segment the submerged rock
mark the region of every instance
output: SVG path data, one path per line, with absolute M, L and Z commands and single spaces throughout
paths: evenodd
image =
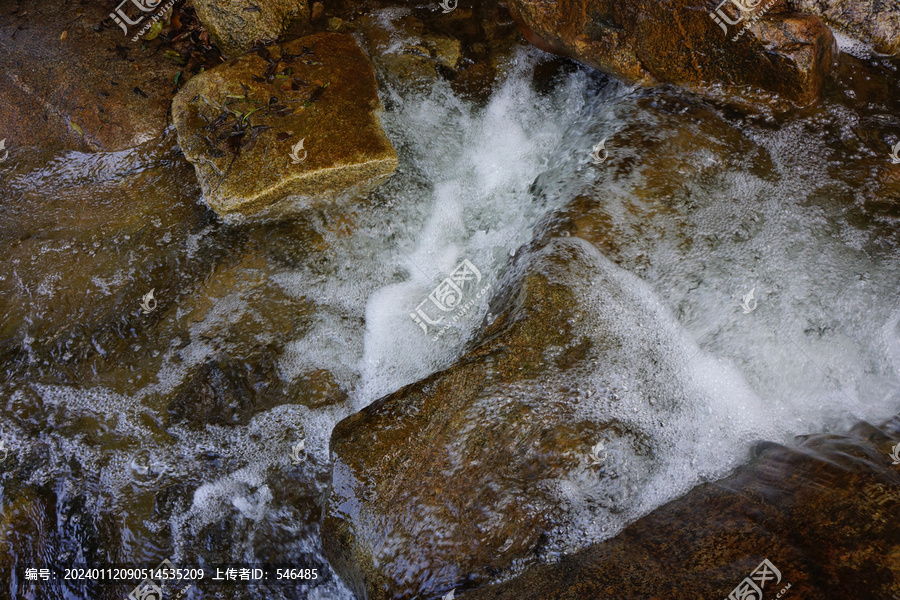
M 161 136 L 167 125 L 167 114 L 174 85 L 183 67 L 175 62 L 161 59 L 159 41 L 148 44 L 133 42 L 118 29 L 102 29 L 99 24 L 108 18 L 109 9 L 100 3 L 73 4 L 55 0 L 27 5 L 4 4 L 0 10 L 0 113 L 4 116 L 0 139 L 6 139 L 7 149 L 32 147 L 115 151 L 130 148 Z
M 228 56 L 235 56 L 248 51 L 259 41 L 275 41 L 294 24 L 309 29 L 310 9 L 307 0 L 255 0 L 254 4 L 241 0 L 194 0 L 193 4 L 201 21 L 210 33 L 217 46 Z
M 263 48 L 192 78 L 173 100 L 172 115 L 185 156 L 194 164 L 207 203 L 222 216 L 233 212 L 248 215 L 264 212 L 271 214 L 310 204 L 349 190 L 367 190 L 389 176 L 398 166 L 397 154 L 383 130 L 376 112 L 380 107 L 373 67 L 351 35 L 322 33 L 302 38 L 281 46 Z
M 770 577 L 753 577 L 767 599 L 782 595 L 795 598 L 892 598 L 900 594 L 900 535 L 900 472 L 891 465 L 890 448 L 900 442 L 900 418 L 879 429 L 862 422 L 845 435 L 815 435 L 806 437 L 796 448 L 772 444 L 759 445 L 757 457 L 730 477 L 717 482 L 704 484 L 627 527 L 620 535 L 561 559 L 558 564 L 535 566 L 515 580 L 465 594 L 467 600 L 543 600 L 618 597 L 641 598 L 725 598 L 766 560 L 778 571 Z
M 461 56 L 461 41 L 450 36 L 423 32 L 424 24 L 418 19 L 411 16 L 405 16 L 395 20 L 386 19 L 383 14 L 361 16 L 359 23 L 361 32 L 365 39 L 376 66 L 397 83 L 404 84 L 417 83 L 422 87 L 432 85 L 439 79 L 442 70 L 455 70 Z
M 810 104 L 819 96 L 824 76 L 830 72 L 836 46 L 830 30 L 816 16 L 786 12 L 785 0 L 756 1 L 748 11 L 740 11 L 729 2 L 717 6 L 711 0 L 703 7 L 690 0 L 653 1 L 637 0 L 619 3 L 610 3 L 591 0 L 564 0 L 555 4 L 532 0 L 514 0 L 509 6 L 530 42 L 546 50 L 564 54 L 627 81 L 647 85 L 670 83 L 720 97 L 769 98 L 772 94 L 800 105 Z
M 201 237 L 190 239 L 207 224 L 211 212 L 196 200 L 199 191 L 188 163 L 172 151 L 173 143 L 157 146 L 152 144 L 125 154 L 69 154 L 30 170 L 19 164 L 15 175 L 30 183 L 10 192 L 5 210 L 0 215 L 0 240 L 4 245 L 3 270 L 10 275 L 0 277 L 0 359 L 10 365 L 38 368 L 43 378 L 53 372 L 83 383 L 85 375 L 69 371 L 72 363 L 93 356 L 119 361 L 118 344 L 128 344 L 170 306 L 181 290 L 206 274 L 221 257 Z M 154 290 L 154 310 L 145 315 L 141 309 L 142 297 Z M 192 242 L 197 244 L 195 253 L 191 252 Z
M 451 13 L 399 10 L 395 6 L 367 12 L 359 16 L 342 14 L 353 19 L 348 23 L 356 26 L 362 44 L 374 63 L 381 81 L 389 82 L 392 88 L 408 91 L 421 91 L 430 89 L 438 82 L 448 81 L 454 92 L 466 97 L 484 100 L 492 92 L 498 79 L 508 68 L 513 59 L 514 50 L 525 45 L 518 30 L 505 5 L 491 2 L 474 6 L 470 9 L 458 8 Z
M 225 425 L 244 425 L 256 414 L 284 404 L 302 404 L 309 407 L 332 405 L 344 401 L 348 396 L 330 371 L 304 364 L 300 375 L 293 381 L 284 379 L 279 366 L 287 342 L 304 337 L 317 308 L 310 299 L 293 297 L 275 283 L 279 271 L 271 266 L 275 259 L 266 260 L 264 246 L 282 243 L 298 245 L 311 236 L 288 235 L 286 228 L 267 224 L 251 233 L 244 258 L 236 264 L 218 266 L 203 283 L 160 323 L 148 336 L 154 346 L 164 348 L 167 340 L 195 338 L 191 342 L 216 353 L 202 363 L 191 367 L 187 378 L 174 391 L 150 403 L 165 407 L 169 425 L 185 422 L 189 426 L 201 429 L 208 424 Z M 177 354 L 186 357 L 198 350 L 189 344 Z

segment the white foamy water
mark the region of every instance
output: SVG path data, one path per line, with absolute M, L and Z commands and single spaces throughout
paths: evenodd
M 512 252 L 531 239 L 531 228 L 544 209 L 535 204 L 528 189 L 536 174 L 545 168 L 569 123 L 575 119 L 582 108 L 588 83 L 582 74 L 568 78 L 549 99 L 536 95 L 527 80 L 534 62 L 523 54 L 512 67 L 512 74 L 483 109 L 475 111 L 455 97 L 446 86 L 438 86 L 425 96 L 416 98 L 392 97 L 393 111 L 384 119 L 390 138 L 404 140 L 401 167 L 410 176 L 398 178 L 396 193 L 414 207 L 415 214 L 406 220 L 396 254 L 397 264 L 407 275 L 402 281 L 378 289 L 367 299 L 365 346 L 360 368 L 365 384 L 360 397 L 363 404 L 450 363 L 481 322 L 490 295 L 482 292 L 497 283 L 497 274 L 505 267 Z M 481 272 L 481 281 L 463 290 L 462 303 L 477 302 L 476 306 L 457 322 L 427 301 L 429 295 L 465 259 Z M 423 330 L 410 315 L 425 301 L 424 312 L 431 318 L 446 317 L 442 324 Z M 448 323 L 452 326 L 437 341 L 433 339 Z
M 836 30 L 832 29 L 834 37 L 840 51 L 851 55 L 859 59 L 864 60 L 871 58 L 873 54 L 876 54 L 870 45 L 855 38 L 851 37 Z
M 735 124 L 737 133 L 771 159 L 775 177 L 755 175 L 753 156 L 721 164 L 731 148 L 726 144 L 687 157 L 697 174 L 669 198 L 651 205 L 638 192 L 662 165 L 644 160 L 653 147 L 615 137 L 628 126 L 638 126 L 646 140 L 666 142 L 665 122 L 638 105 L 630 89 L 613 85 L 589 103 L 596 90 L 582 70 L 562 79 L 550 95 L 537 94 L 529 84 L 537 50 L 511 64 L 509 76 L 484 107 L 462 100 L 443 85 L 415 94 L 386 89 L 384 126 L 400 154 L 400 169 L 365 204 L 354 208 L 350 235 L 340 235 L 332 222 L 346 210 L 340 207 L 315 214 L 330 249 L 294 266 L 272 267 L 267 277 L 291 298 L 314 303 L 308 328 L 285 343 L 277 370 L 288 381 L 311 369 L 328 369 L 350 393 L 349 402 L 332 408 L 280 406 L 256 415 L 247 426 L 160 430 L 149 397 L 175 389 L 190 370 L 216 353 L 207 335 L 222 323 L 238 323 L 249 311 L 245 288 L 217 301 L 213 315 L 193 326 L 185 343 L 167 350 L 157 380 L 132 398 L 102 389 L 41 385 L 33 387 L 43 406 L 63 414 L 68 425 L 47 431 L 29 448 L 28 433 L 11 422 L 0 426 L 10 445 L 46 459 L 30 476 L 31 483 L 50 483 L 74 460 L 99 481 L 91 510 L 113 511 L 145 502 L 158 481 L 197 483 L 185 506 L 167 521 L 135 523 L 125 546 L 128 561 L 153 554 L 141 536 L 169 531 L 176 561 L 192 562 L 200 533 L 227 520 L 234 560 L 256 560 L 269 539 L 284 562 L 322 556 L 317 531 L 298 525 L 305 518 L 282 489 L 303 487 L 289 475 L 297 467 L 309 489 L 297 495 L 318 502 L 327 485 L 329 436 L 336 422 L 378 398 L 452 363 L 479 332 L 492 291 L 503 279 L 510 254 L 530 241 L 538 219 L 583 193 L 601 200 L 619 251 L 612 257 L 574 238 L 594 279 L 568 282 L 584 299 L 582 327 L 599 326 L 622 342 L 619 353 L 605 356 L 602 370 L 583 366 L 572 386 L 586 391 L 578 409 L 584 418 L 625 422 L 652 441 L 650 453 L 637 455 L 624 438 L 606 438 L 610 463 L 625 474 L 605 488 L 592 476 L 558 482 L 558 499 L 566 505 L 567 521 L 552 536 L 550 553 L 571 551 L 614 534 L 631 521 L 701 481 L 718 477 L 746 459 L 749 447 L 761 438 L 789 442 L 794 435 L 842 427 L 856 419 L 877 421 L 898 412 L 900 258 L 894 249 L 848 223 L 839 203 L 828 198 L 845 185 L 828 174 L 834 164 L 823 139 L 808 127 L 787 125 L 780 133 Z M 409 316 L 464 259 L 477 268 L 482 280 L 461 299 L 472 306 L 435 341 Z M 129 154 L 90 159 L 90 170 L 109 178 L 118 159 L 139 170 L 141 161 Z M 323 586 L 308 588 L 308 598 L 351 598 L 339 580 L 323 578 Z M 588 164 L 591 147 L 605 137 L 611 158 L 598 168 Z M 60 171 L 74 183 L 84 180 L 71 161 L 48 168 L 47 181 Z M 298 439 L 305 439 L 305 464 L 293 468 L 288 454 Z M 96 420 L 100 440 L 78 433 L 77 418 Z M 759 304 L 745 315 L 739 301 L 753 288 Z M 185 242 L 185 252 L 198 251 L 197 239 L 215 234 L 203 229 Z M 614 175 L 625 160 L 635 167 Z M 138 277 L 124 264 L 123 277 Z
M 790 123 L 775 131 L 745 123 L 720 123 L 716 139 L 703 138 L 707 144 L 679 146 L 701 129 L 687 120 L 672 128 L 673 108 L 650 112 L 639 107 L 638 94 L 586 108 L 586 125 L 579 124 L 565 137 L 567 148 L 556 154 L 569 157 L 540 176 L 536 192 L 546 197 L 586 195 L 601 200 L 594 218 L 607 232 L 615 264 L 593 247 L 585 251 L 598 275 L 597 283 L 568 282 L 588 300 L 584 327 L 602 332 L 601 340 L 615 339 L 617 352 L 601 361 L 595 373 L 583 368 L 568 384 L 602 395 L 600 402 L 580 400 L 578 405 L 598 422 L 622 421 L 648 438 L 650 459 L 637 454 L 626 437 L 605 439 L 612 470 L 621 472 L 612 483 L 589 475 L 559 482 L 559 497 L 568 508 L 567 522 L 555 532 L 548 555 L 571 551 L 620 531 L 624 525 L 701 482 L 720 478 L 747 459 L 750 446 L 762 439 L 791 444 L 795 435 L 842 430 L 860 419 L 878 423 L 900 411 L 900 366 L 897 362 L 900 254 L 884 229 L 854 223 L 846 217 L 858 192 L 832 174 L 842 167 L 841 157 L 832 155 L 825 134 L 802 123 Z M 586 165 L 592 142 L 609 136 L 610 162 L 596 169 Z M 644 188 L 659 185 L 659 169 L 678 168 L 672 181 L 685 182 L 653 198 Z M 744 154 L 726 154 L 711 162 L 707 148 L 740 136 Z M 641 159 L 673 147 L 684 149 L 666 161 Z M 835 107 L 829 116 L 840 124 L 847 115 Z M 753 290 L 755 302 L 745 311 L 741 301 Z M 635 132 L 641 132 L 641 145 L 634 145 Z M 702 129 L 706 135 L 717 130 L 707 124 Z
M 13 393 L 9 406 L 31 412 L 37 404 L 57 414 L 63 426 L 48 428 L 36 440 L 12 421 L 0 427 L 1 432 L 23 461 L 38 461 L 25 480 L 40 487 L 62 479 L 59 502 L 62 511 L 76 498 L 88 498 L 87 511 L 128 515 L 118 560 L 157 562 L 164 552 L 177 564 L 193 564 L 211 535 L 226 535 L 229 560 L 250 562 L 274 555 L 280 562 L 323 567 L 317 527 L 307 527 L 303 504 L 322 501 L 330 470 L 328 446 L 331 429 L 341 419 L 383 395 L 452 363 L 478 329 L 493 288 L 512 251 L 529 241 L 533 224 L 544 213 L 528 192 L 535 174 L 544 169 L 567 126 L 581 113 L 589 83 L 583 73 L 570 77 L 549 97 L 535 93 L 528 82 L 537 51 L 510 64 L 512 74 L 485 106 L 477 107 L 456 97 L 444 84 L 414 98 L 386 89 L 385 127 L 401 155 L 400 170 L 346 221 L 352 236 L 335 226 L 346 214 L 346 207 L 318 211 L 312 218 L 329 249 L 289 268 L 270 265 L 264 276 L 290 298 L 314 305 L 308 325 L 299 336 L 286 340 L 277 370 L 287 382 L 313 369 L 327 369 L 350 394 L 348 403 L 322 409 L 288 404 L 256 414 L 247 425 L 189 428 L 183 424 L 157 429 L 166 412 L 157 399 L 176 390 L 188 375 L 221 350 L 213 335 L 254 316 L 252 278 L 236 278 L 234 289 L 209 299 L 214 308 L 164 349 L 156 375 L 132 397 L 100 387 L 41 384 Z M 135 153 L 104 153 L 83 158 L 69 153 L 46 167 L 16 178 L 16 186 L 29 194 L 66 193 L 60 182 L 78 186 L 99 178 L 114 184 L 116 174 L 126 180 L 147 166 Z M 478 288 L 462 300 L 467 310 L 434 341 L 409 316 L 464 259 L 476 267 L 481 278 Z M 135 250 L 127 251 L 118 269 L 92 278 L 105 297 L 119 286 L 142 278 Z M 351 598 L 350 592 L 328 572 L 302 593 L 309 598 Z M 164 239 L 181 245 L 186 257 L 194 260 L 219 233 L 208 225 L 180 240 Z M 174 485 L 173 502 L 181 503 L 166 521 L 154 516 L 159 492 Z M 71 551 L 56 556 L 59 561 L 83 560 L 94 566 L 100 559 Z M 290 450 L 301 439 L 305 441 L 302 465 L 291 465 Z M 189 309 L 175 306 L 175 316 L 184 320 Z M 88 476 L 74 477 L 70 463 Z

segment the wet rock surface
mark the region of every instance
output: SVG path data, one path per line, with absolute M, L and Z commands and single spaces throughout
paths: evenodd
M 397 155 L 382 129 L 377 113 L 380 108 L 374 72 L 369 61 L 350 35 L 320 33 L 279 46 L 264 48 L 194 77 L 173 100 L 172 112 L 181 147 L 196 169 L 206 202 L 221 215 L 236 213 L 250 216 L 262 211 L 270 216 L 332 197 L 352 189 L 368 190 L 389 176 L 397 166 Z
M 476 600 L 543 600 L 610 596 L 652 598 L 688 597 L 725 598 L 766 559 L 780 572 L 754 581 L 763 584 L 764 597 L 772 597 L 787 588 L 785 596 L 801 598 L 890 598 L 900 593 L 900 524 L 895 517 L 900 506 L 900 471 L 890 463 L 890 448 L 900 442 L 900 418 L 878 428 L 862 422 L 846 434 L 805 436 L 796 448 L 761 443 L 754 458 L 729 478 L 704 484 L 634 523 L 614 539 L 587 548 L 554 564 L 534 567 L 515 580 L 464 594 L 464 598 Z
M 261 0 L 251 5 L 241 0 L 194 0 L 193 4 L 201 21 L 211 34 L 216 44 L 226 56 L 233 57 L 247 52 L 258 42 L 263 41 L 274 42 L 288 31 L 309 33 L 310 25 L 310 6 L 306 0 Z
M 892 0 L 861 0 L 857 1 L 841 0 L 788 0 L 791 7 L 799 11 L 818 15 L 830 25 L 847 34 L 871 44 L 879 52 L 885 54 L 897 54 L 900 49 L 900 5 Z
M 90 2 L 53 1 L 36 3 L 5 2 L 0 10 L 0 111 L 4 115 L 1 135 L 13 157 L 36 149 L 47 150 L 53 148 L 100 151 L 124 150 L 161 137 L 169 124 L 168 113 L 171 100 L 179 85 L 219 54 L 201 41 L 202 35 L 190 9 L 160 11 L 159 27 L 143 35 L 154 39 L 133 39 L 150 22 L 152 12 L 142 16 L 129 1 L 124 10 L 138 12 L 129 16 L 139 23 L 124 31 L 108 16 L 114 7 Z
M 778 185 L 785 178 L 770 145 L 758 143 L 758 136 L 747 135 L 748 129 L 794 128 L 800 119 L 812 119 L 818 124 L 813 155 L 844 156 L 826 169 L 835 182 L 826 192 L 812 193 L 811 201 L 820 202 L 825 210 L 846 215 L 849 227 L 872 236 L 870 250 L 900 242 L 894 221 L 900 214 L 900 170 L 890 159 L 891 146 L 900 141 L 900 121 L 886 116 L 900 112 L 900 96 L 895 95 L 895 64 L 888 61 L 870 62 L 842 53 L 836 63 L 835 73 L 823 93 L 822 102 L 799 111 L 777 115 L 736 114 L 718 104 L 665 91 L 650 90 L 632 95 L 633 100 L 615 109 L 625 124 L 612 135 L 596 132 L 595 140 L 604 140 L 607 156 L 596 180 L 586 177 L 583 192 L 557 211 L 548 214 L 535 230 L 538 240 L 560 235 L 576 236 L 591 242 L 613 261 L 640 275 L 655 270 L 648 259 L 655 244 L 695 250 L 715 242 L 691 229 L 691 212 L 697 207 L 708 183 L 723 173 L 745 169 L 761 182 Z M 552 182 L 558 170 L 539 176 L 535 184 L 542 202 L 559 192 Z M 737 220 L 734 235 L 746 236 L 757 225 Z M 634 107 L 640 111 L 641 119 L 630 118 Z M 627 195 L 613 192 L 625 187 Z
M 7 364 L 49 372 L 90 356 L 110 357 L 120 337 L 132 338 L 154 320 L 141 312 L 142 297 L 154 289 L 156 308 L 165 309 L 182 288 L 208 271 L 220 255 L 212 251 L 186 257 L 180 245 L 206 226 L 209 211 L 195 199 L 199 190 L 191 178 L 191 167 L 168 144 L 152 145 L 118 158 L 128 165 L 124 175 L 109 170 L 104 163 L 110 155 L 70 155 L 43 168 L 28 169 L 24 164 L 6 175 L 13 184 L 0 219 L 6 274 L 0 279 L 2 320 L 2 355 Z M 64 190 L 48 191 L 62 179 L 68 182 Z M 51 266 L 46 256 L 54 256 Z M 114 259 L 123 254 L 128 260 Z
M 558 532 L 577 530 L 574 505 L 587 506 L 595 517 L 633 509 L 638 502 L 635 492 L 652 478 L 661 440 L 626 415 L 636 407 L 673 419 L 682 418 L 680 364 L 669 352 L 684 342 L 667 330 L 628 335 L 638 323 L 658 321 L 660 308 L 642 298 L 638 281 L 616 275 L 615 269 L 583 240 L 556 239 L 519 262 L 521 279 L 507 285 L 495 301 L 498 317 L 484 332 L 484 341 L 449 369 L 396 392 L 339 423 L 332 434 L 333 485 L 324 520 L 326 547 L 332 562 L 360 597 L 405 598 L 442 594 L 459 585 L 476 585 L 510 569 L 511 565 L 531 562 L 558 544 Z M 659 371 L 635 371 L 619 359 L 636 346 L 647 349 Z M 604 447 L 602 460 L 589 456 L 599 439 Z
M 3 565 L 18 571 L 49 556 L 57 564 L 81 562 L 92 564 L 151 563 L 153 567 L 185 543 L 192 561 L 238 562 L 255 553 L 268 559 L 320 568 L 320 585 L 340 587 L 315 547 L 294 548 L 298 536 L 314 540 L 329 467 L 313 448 L 311 408 L 326 409 L 346 401 L 348 382 L 319 365 L 294 356 L 296 376 L 282 372 L 286 344 L 303 338 L 318 307 L 277 284 L 277 276 L 331 254 L 327 217 L 318 215 L 255 226 L 226 226 L 203 204 L 192 168 L 170 140 L 124 153 L 66 154 L 53 160 L 6 163 L 2 175 L 9 191 L 1 227 L 9 277 L 2 278 L 3 374 L 0 388 L 10 410 L 3 432 L 4 449 L 0 453 Z M 39 587 L 40 595 L 120 600 L 134 588 L 86 582 Z M 245 545 L 272 502 L 285 511 L 285 523 L 263 525 L 263 543 Z M 39 583 L 11 581 L 12 596 L 38 593 Z M 302 439 L 311 447 L 294 464 L 288 452 Z M 188 521 L 189 533 L 158 524 Z M 142 299 L 152 288 L 156 296 L 144 312 Z M 96 504 L 109 497 L 118 508 L 107 510 Z M 132 534 L 142 540 L 136 548 L 127 541 Z M 247 599 L 260 591 L 241 591 Z
M 739 11 L 730 3 L 720 9 L 727 13 L 720 27 L 708 14 L 715 8 L 710 1 L 709 10 L 702 10 L 689 0 L 663 2 L 641 1 L 614 3 L 574 0 L 551 4 L 526 0 L 515 0 L 510 7 L 529 41 L 546 50 L 561 53 L 627 81 L 648 85 L 667 82 L 720 97 L 734 96 L 772 101 L 771 94 L 803 106 L 819 98 L 824 77 L 830 72 L 836 49 L 832 33 L 816 16 L 785 12 L 786 6 L 782 1 L 753 4 L 753 10 Z
M 412 6 L 337 2 L 311 7 L 313 27 L 354 33 L 375 64 L 402 167 L 363 202 L 309 208 L 277 219 L 228 222 L 204 206 L 194 168 L 167 137 L 133 146 L 142 136 L 108 142 L 120 152 L 55 152 L 72 141 L 55 139 L 34 152 L 9 134 L 9 160 L 0 155 L 0 371 L 0 542 L 0 571 L 17 573 L 2 585 L 15 598 L 122 600 L 134 586 L 25 582 L 25 567 L 122 564 L 271 562 L 319 569 L 318 581 L 267 589 L 195 587 L 194 598 L 352 598 L 322 552 L 322 539 L 347 582 L 371 597 L 440 597 L 448 592 L 523 597 L 644 595 L 724 597 L 767 556 L 800 597 L 896 596 L 896 481 L 884 470 L 898 428 L 861 426 L 848 435 L 812 436 L 798 448 L 765 429 L 768 417 L 795 431 L 847 431 L 819 412 L 860 412 L 880 402 L 896 413 L 895 294 L 900 172 L 887 154 L 900 139 L 895 61 L 842 56 L 817 105 L 781 113 L 743 111 L 676 90 L 627 90 L 567 58 L 546 59 L 525 44 L 502 5 L 461 6 L 446 15 L 435 2 Z M 408 336 L 422 334 L 408 316 L 442 276 L 432 262 L 456 264 L 460 255 L 473 258 L 487 283 L 471 310 L 490 313 L 482 326 L 461 322 L 440 343 Z M 169 93 L 204 65 L 173 37 L 207 33 L 184 25 L 192 11 L 178 4 L 155 37 L 134 46 L 177 67 Z M 329 100 L 325 77 L 296 77 L 288 62 L 266 60 L 281 49 L 251 49 L 264 67 L 254 74 L 276 89 L 276 113 L 290 91 L 314 112 Z M 34 8 L 46 31 L 19 7 L 1 26 L 33 34 L 27 52 L 81 38 L 50 29 L 89 17 L 52 3 L 59 15 Z M 224 153 L 263 141 L 257 108 L 239 85 L 228 106 L 243 116 L 219 131 Z M 110 46 L 73 46 L 74 53 L 122 58 L 136 74 L 144 68 L 113 23 L 94 32 Z M 785 445 L 762 444 L 750 466 L 720 484 L 708 484 L 640 521 L 653 508 L 747 461 L 746 447 L 758 439 L 777 439 Z M 390 395 L 343 422 L 335 434 L 335 488 L 327 443 L 334 423 L 386 394 Z M 759 310 L 741 317 L 740 296 L 756 284 Z M 703 391 L 692 360 L 726 383 Z M 298 70 L 324 60 L 299 48 Z M 13 47 L 16 77 L 32 60 Z M 602 139 L 607 151 L 598 165 L 588 155 Z M 791 396 L 813 398 L 792 414 Z M 156 301 L 147 313 L 140 305 L 152 288 Z M 495 587 L 483 586 L 524 572 L 523 578 Z M 693 543 L 689 558 L 678 553 L 684 538 Z M 274 139 L 288 152 L 299 139 Z M 123 131 L 136 125 L 117 113 Z

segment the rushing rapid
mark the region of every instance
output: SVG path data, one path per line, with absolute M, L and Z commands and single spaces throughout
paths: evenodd
M 184 255 L 177 272 L 206 269 L 208 281 L 169 299 L 156 332 L 141 331 L 112 350 L 86 334 L 92 348 L 122 364 L 86 381 L 47 375 L 18 379 L 45 362 L 26 336 L 18 370 L 11 371 L 0 432 L 19 460 L 16 485 L 53 490 L 60 524 L 40 553 L 46 561 L 147 562 L 166 554 L 176 564 L 197 564 L 213 546 L 223 560 L 301 564 L 318 567 L 323 576 L 306 586 L 274 588 L 266 598 L 352 598 L 323 558 L 317 521 L 330 476 L 329 436 L 336 422 L 381 397 L 453 363 L 479 336 L 489 308 L 490 290 L 438 340 L 424 333 L 411 314 L 464 259 L 476 268 L 488 290 L 503 283 L 512 257 L 530 243 L 546 218 L 586 196 L 601 204 L 608 245 L 572 240 L 605 283 L 571 280 L 589 314 L 575 326 L 602 329 L 622 342 L 610 360 L 615 372 L 579 371 L 573 386 L 588 395 L 615 388 L 617 401 L 591 417 L 633 421 L 654 440 L 653 465 L 607 441 L 609 456 L 627 472 L 615 490 L 594 490 L 589 481 L 567 481 L 557 492 L 568 509 L 569 524 L 553 533 L 546 559 L 613 535 L 625 525 L 702 481 L 718 478 L 746 460 L 750 446 L 762 438 L 787 443 L 796 435 L 839 429 L 856 420 L 879 421 L 898 412 L 900 380 L 900 252 L 892 233 L 847 210 L 857 190 L 835 173 L 841 168 L 829 132 L 845 115 L 838 106 L 816 116 L 826 126 L 816 129 L 799 119 L 774 129 L 765 117 L 733 121 L 709 108 L 694 121 L 687 102 L 660 100 L 581 69 L 559 73 L 548 91 L 534 84 L 535 66 L 549 59 L 534 49 L 518 55 L 486 103 L 458 97 L 447 84 L 419 92 L 384 86 L 384 127 L 400 154 L 399 171 L 365 201 L 310 211 L 302 220 L 318 246 L 281 248 L 273 224 L 204 222 L 188 232 L 150 218 L 134 238 L 58 239 L 39 240 L 29 267 L 40 301 L 26 308 L 29 320 L 43 320 L 68 283 L 52 258 L 77 246 L 100 264 L 104 253 L 121 262 L 94 278 L 91 289 L 65 290 L 67 303 L 82 293 L 104 295 L 117 280 L 141 285 L 155 265 L 144 263 L 141 252 L 159 244 Z M 286 386 L 325 370 L 346 395 L 338 402 L 271 405 L 238 422 L 191 428 L 183 420 L 162 426 L 170 408 L 161 401 L 181 388 L 195 369 L 248 341 L 284 346 L 269 374 Z M 197 188 L 179 183 L 188 173 L 169 144 L 127 153 L 65 154 L 41 168 L 23 169 L 8 176 L 21 212 L 37 197 L 80 198 L 89 182 L 127 189 L 129 194 L 182 193 L 187 204 L 199 203 Z M 203 266 L 204 258 L 237 248 L 237 265 Z M 589 155 L 602 139 L 609 156 L 597 165 Z M 258 297 L 278 294 L 277 316 Z M 301 465 L 291 460 L 291 449 L 305 441 Z M 14 265 L 2 277 L 15 288 L 18 268 Z M 81 596 L 57 584 L 58 598 Z M 92 526 L 71 521 L 75 513 Z M 690 121 L 680 129 L 677 114 Z

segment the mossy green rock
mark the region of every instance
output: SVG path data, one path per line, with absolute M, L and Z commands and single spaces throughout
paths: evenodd
M 243 56 L 192 78 L 173 100 L 172 113 L 180 145 L 189 161 L 194 163 L 206 202 L 220 215 L 292 212 L 344 193 L 363 193 L 389 176 L 398 166 L 397 154 L 382 128 L 377 112 L 381 108 L 372 64 L 350 35 L 320 33 Z

